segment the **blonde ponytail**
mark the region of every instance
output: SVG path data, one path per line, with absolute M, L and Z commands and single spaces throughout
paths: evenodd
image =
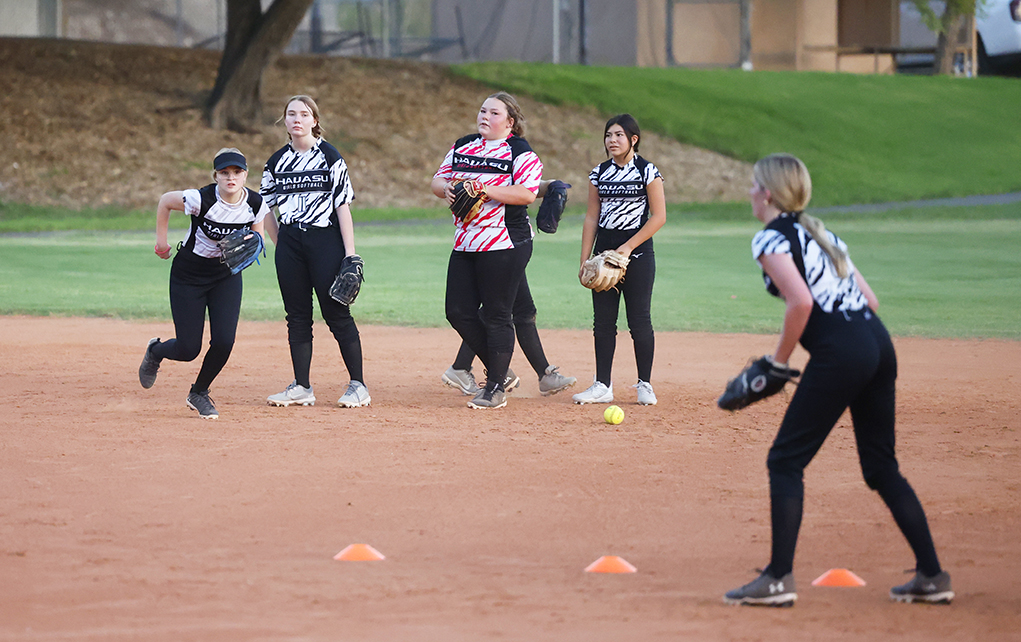
M 797 213 L 799 222 L 831 260 L 839 276 L 844 279 L 848 276 L 847 253 L 832 243 L 823 223 L 818 218 L 802 213 L 812 197 L 812 181 L 807 169 L 801 160 L 790 154 L 772 154 L 761 159 L 754 165 L 753 174 L 757 183 L 769 191 L 772 204 L 783 212 Z
M 798 217 L 799 222 L 831 260 L 838 275 L 842 279 L 848 277 L 848 269 L 847 264 L 848 256 L 846 252 L 832 243 L 824 225 L 818 218 L 802 213 Z

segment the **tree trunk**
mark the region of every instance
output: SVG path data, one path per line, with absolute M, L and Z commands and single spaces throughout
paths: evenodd
M 312 4 L 313 0 L 275 0 L 266 12 L 262 13 L 260 0 L 227 0 L 227 30 L 225 46 L 215 85 L 207 103 L 207 115 L 210 125 L 216 129 L 226 128 L 238 131 L 250 130 L 261 118 L 261 84 L 264 71 L 276 60 Z
M 954 3 L 947 3 L 945 10 L 941 18 L 942 29 L 938 36 L 935 62 L 935 72 L 941 75 L 954 75 L 954 61 L 960 33 L 964 25 L 965 17 Z

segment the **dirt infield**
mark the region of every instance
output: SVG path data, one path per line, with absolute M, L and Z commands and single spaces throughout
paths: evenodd
M 950 608 L 889 603 L 888 586 L 904 581 L 913 558 L 881 502 L 861 481 L 846 415 L 807 472 L 806 512 L 795 569 L 800 599 L 793 610 L 725 607 L 719 598 L 767 561 L 769 544 L 765 454 L 785 405 L 779 397 L 732 416 L 714 408 L 722 383 L 750 356 L 772 349 L 771 336 L 659 333 L 655 379 L 658 407 L 635 406 L 630 341 L 624 336 L 617 355 L 618 401 L 628 415 L 619 427 L 601 422 L 602 406 L 574 406 L 568 393 L 542 399 L 531 375 L 500 411 L 470 411 L 461 395 L 438 383 L 458 344 L 452 330 L 362 327 L 372 407 L 347 411 L 333 405 L 347 381 L 334 343 L 322 329 L 312 375 L 320 406 L 270 409 L 263 400 L 291 380 L 283 323 L 242 323 L 234 356 L 211 392 L 222 418 L 203 422 L 183 402 L 197 364 L 165 363 L 154 389 L 141 390 L 135 374 L 147 338 L 171 334 L 172 325 L 100 319 L 2 317 L 0 321 L 0 371 L 5 407 L 0 427 L 0 640 L 76 640 L 367 640 L 464 641 L 487 640 L 1017 640 L 1021 619 L 1020 342 L 896 339 L 900 359 L 899 434 L 901 465 L 926 507 L 943 563 L 952 573 L 958 598 Z M 551 331 L 543 334 L 550 359 L 584 382 L 592 375 L 591 338 L 587 332 Z M 857 589 L 816 588 L 809 582 L 833 567 L 849 568 L 869 583 Z M 621 555 L 639 569 L 629 576 L 584 573 L 586 565 L 607 554 Z M 383 562 L 338 562 L 331 558 L 347 544 L 365 542 L 388 556 Z M 513 367 L 524 375 L 528 365 L 517 355 Z

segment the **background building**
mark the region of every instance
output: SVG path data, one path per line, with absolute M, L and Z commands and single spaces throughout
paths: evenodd
M 447 62 L 509 60 L 598 65 L 644 66 L 739 67 L 772 70 L 805 70 L 891 73 L 897 62 L 933 50 L 932 40 L 920 47 L 917 33 L 902 45 L 901 18 L 905 3 L 900 0 L 316 0 L 286 51 L 290 52 L 373 57 L 403 57 Z M 226 27 L 225 0 L 0 0 L 0 35 L 40 36 L 192 47 L 220 47 Z M 261 0 L 264 8 L 273 0 Z

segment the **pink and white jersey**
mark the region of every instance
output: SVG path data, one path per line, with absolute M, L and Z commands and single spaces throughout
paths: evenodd
M 434 176 L 450 181 L 475 179 L 492 186 L 522 185 L 534 193 L 538 192 L 543 167 L 541 161 L 523 138 L 512 136 L 506 140 L 488 141 L 476 133 L 459 139 L 447 153 L 443 162 Z M 527 213 L 527 206 L 508 205 L 492 200 L 484 204 L 480 214 L 469 223 L 454 219 L 455 226 L 454 251 L 473 252 L 511 249 L 530 241 L 534 235 Z

